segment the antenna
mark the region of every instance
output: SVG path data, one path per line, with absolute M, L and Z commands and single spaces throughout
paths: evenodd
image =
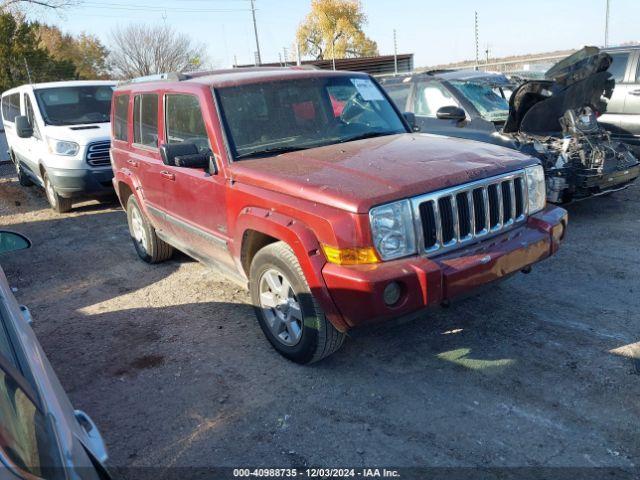
M 29 84 L 33 84 L 32 79 L 28 63 L 27 62 L 26 57 L 23 57 L 23 58 L 25 65 L 28 78 Z

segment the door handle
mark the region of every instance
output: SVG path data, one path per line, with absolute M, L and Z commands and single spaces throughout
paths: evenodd
M 128 161 L 126 162 L 132 166 L 137 168 L 139 165 L 140 164 L 136 161 L 132 159 L 128 159 L 130 160 L 126 160 Z
M 160 172 L 161 176 L 162 176 L 167 179 L 173 181 L 175 181 L 175 174 L 165 170 L 161 171 Z

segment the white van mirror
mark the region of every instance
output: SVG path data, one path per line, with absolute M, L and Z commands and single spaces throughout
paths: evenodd
M 16 132 L 19 138 L 30 138 L 33 134 L 33 128 L 27 116 L 17 116 L 15 119 Z

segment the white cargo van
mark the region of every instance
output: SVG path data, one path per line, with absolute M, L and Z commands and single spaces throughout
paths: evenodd
M 110 143 L 110 113 L 112 92 L 117 82 L 109 81 L 70 81 L 24 85 L 2 93 L 1 108 L 10 158 L 14 162 L 21 186 L 36 184 L 45 188 L 47 198 L 52 208 L 61 213 L 71 210 L 73 200 L 79 197 L 97 197 L 114 193 L 111 181 L 113 176 L 109 155 Z

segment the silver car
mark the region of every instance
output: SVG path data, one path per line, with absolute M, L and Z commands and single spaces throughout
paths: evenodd
M 21 479 L 45 478 L 50 479 L 106 479 L 110 478 L 104 466 L 107 456 L 105 445 L 97 428 L 87 414 L 73 408 L 43 351 L 31 327 L 31 317 L 27 308 L 18 304 L 0 267 L 0 478 Z M 29 248 L 31 244 L 27 238 L 14 232 L 0 231 L 0 255 Z

